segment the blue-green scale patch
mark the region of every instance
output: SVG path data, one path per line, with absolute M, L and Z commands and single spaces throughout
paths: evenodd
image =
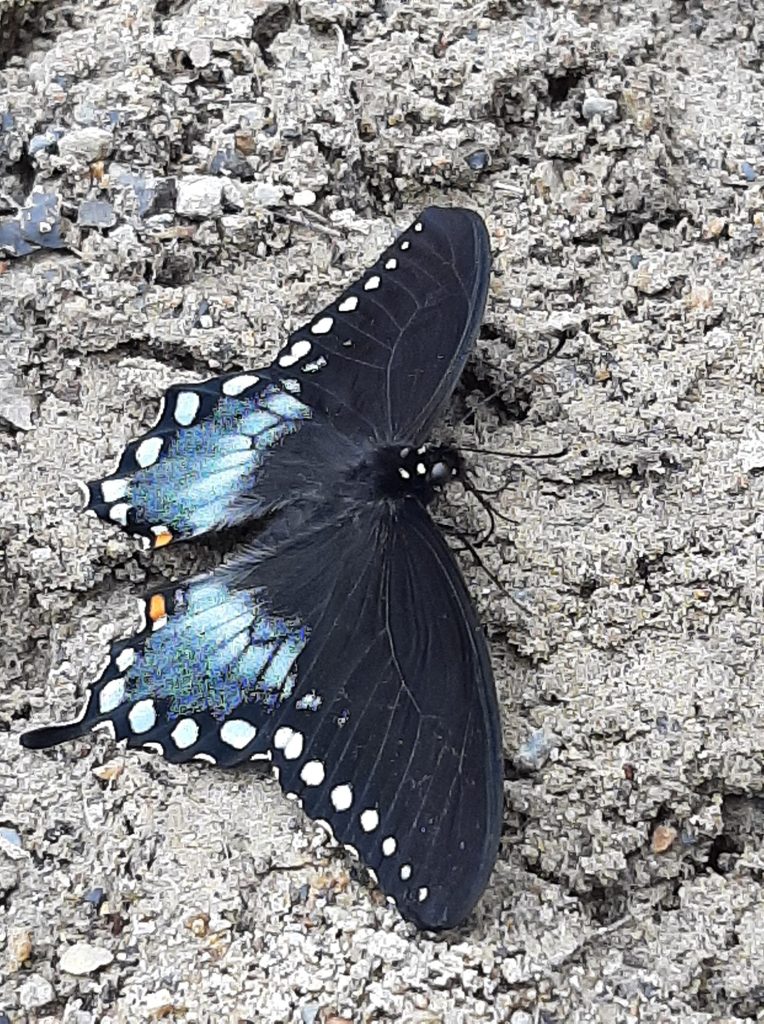
M 299 622 L 271 616 L 259 594 L 231 590 L 221 583 L 200 583 L 191 585 L 185 593 L 185 605 L 171 614 L 163 628 L 151 634 L 126 674 L 125 693 L 129 701 L 151 698 L 169 700 L 168 716 L 172 719 L 205 710 L 221 720 L 243 703 L 259 702 L 271 710 L 291 695 L 295 686 L 294 662 L 307 643 L 309 629 Z
M 175 535 L 190 536 L 205 532 L 226 521 L 237 498 L 256 484 L 255 471 L 261 466 L 270 449 L 312 416 L 310 408 L 286 392 L 270 384 L 263 391 L 249 399 L 222 398 L 208 418 L 193 426 L 180 430 L 152 466 L 137 471 L 130 482 L 129 497 L 139 520 L 150 524 L 167 526 Z

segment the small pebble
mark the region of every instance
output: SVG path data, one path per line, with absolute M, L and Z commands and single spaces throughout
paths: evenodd
M 113 138 L 112 133 L 100 128 L 91 126 L 68 132 L 58 140 L 59 155 L 76 158 L 88 163 L 104 159 L 111 153 L 113 146 Z
M 82 942 L 78 942 L 66 949 L 60 957 L 59 966 L 62 971 L 78 976 L 89 975 L 112 963 L 114 958 L 112 953 L 106 948 Z
M 752 182 L 756 180 L 757 174 L 755 170 L 749 162 L 745 161 L 740 165 L 741 172 L 748 182 Z
M 33 947 L 30 933 L 26 931 L 16 931 L 11 933 L 8 942 L 8 967 L 11 972 L 19 970 L 22 967 L 29 961 L 32 955 Z
M 86 200 L 80 205 L 78 213 L 78 222 L 80 226 L 105 228 L 112 227 L 117 221 L 116 213 L 111 203 L 100 200 Z
M 57 996 L 53 987 L 41 974 L 31 974 L 18 989 L 18 1001 L 24 1010 L 36 1010 L 54 1001 Z
M 300 1011 L 302 1024 L 315 1024 L 321 1007 L 313 1002 L 302 1007 Z
M 581 111 L 583 116 L 586 120 L 590 120 L 596 116 L 600 116 L 604 120 L 613 120 L 616 116 L 618 107 L 616 101 L 605 98 L 595 93 L 591 93 L 583 100 Z
M 487 151 L 481 149 L 470 154 L 467 158 L 467 163 L 471 170 L 478 172 L 485 170 L 490 164 L 490 156 Z
M 177 184 L 176 212 L 181 215 L 199 219 L 220 216 L 222 212 L 223 179 L 214 176 L 202 175 L 178 179 Z
M 314 205 L 317 199 L 316 193 L 310 189 L 304 189 L 295 193 L 293 197 L 293 204 L 299 207 L 308 207 Z
M 654 853 L 658 854 L 666 852 L 672 846 L 676 839 L 678 834 L 676 829 L 672 826 L 658 825 L 654 831 L 652 837 L 652 849 Z
M 86 893 L 83 898 L 83 902 L 87 903 L 94 907 L 94 908 L 99 911 L 105 901 L 105 892 L 103 888 L 95 887 Z

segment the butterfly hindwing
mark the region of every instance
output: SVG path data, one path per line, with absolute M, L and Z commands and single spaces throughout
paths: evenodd
M 412 500 L 396 510 L 383 506 L 314 526 L 294 538 L 277 523 L 275 534 L 229 568 L 151 596 L 146 602 L 147 627 L 135 637 L 114 647 L 106 671 L 91 690 L 84 715 L 76 723 L 26 734 L 26 746 L 48 746 L 110 721 L 117 737 L 133 745 L 159 745 L 169 761 L 202 758 L 226 766 L 252 759 L 270 758 L 285 792 L 300 800 L 307 813 L 330 829 L 338 841 L 354 849 L 407 917 L 426 927 L 446 927 L 463 920 L 482 891 L 494 861 L 501 822 L 502 778 L 495 698 L 486 648 L 453 558 L 420 505 Z

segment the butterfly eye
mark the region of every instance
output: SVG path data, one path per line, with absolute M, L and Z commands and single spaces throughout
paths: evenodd
M 443 485 L 451 479 L 452 471 L 446 463 L 441 461 L 434 464 L 430 473 L 430 479 L 433 485 Z

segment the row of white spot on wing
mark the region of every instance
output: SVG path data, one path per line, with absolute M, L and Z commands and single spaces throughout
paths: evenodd
M 280 356 L 278 362 L 281 367 L 290 367 L 310 353 L 312 347 L 310 342 L 305 339 L 299 339 L 294 342 L 289 351 Z

